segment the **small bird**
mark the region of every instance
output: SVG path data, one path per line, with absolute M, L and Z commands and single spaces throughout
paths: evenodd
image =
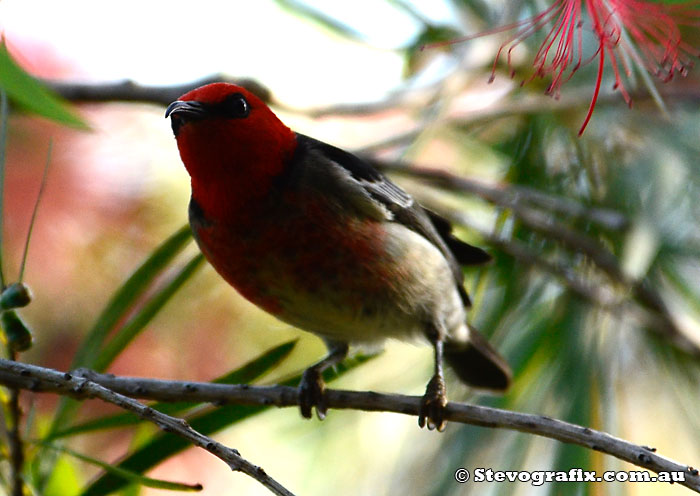
M 322 338 L 330 353 L 305 371 L 299 386 L 299 402 L 302 415 L 310 419 L 314 407 L 321 420 L 327 412 L 322 372 L 346 358 L 350 344 L 379 344 L 389 338 L 406 340 L 425 339 L 434 346 L 435 369 L 420 405 L 419 426 L 443 430 L 446 393 L 442 363 L 444 358 L 463 382 L 479 388 L 503 391 L 509 386 L 511 374 L 508 366 L 481 334 L 466 323 L 466 310 L 470 305 L 460 265 L 484 264 L 490 260 L 489 254 L 454 237 L 449 222 L 418 204 L 411 196 L 362 159 L 346 151 L 288 129 L 262 100 L 242 87 L 225 83 L 214 83 L 189 91 L 166 108 L 183 162 L 191 178 L 190 225 L 201 251 L 221 276 L 249 301 L 281 320 Z

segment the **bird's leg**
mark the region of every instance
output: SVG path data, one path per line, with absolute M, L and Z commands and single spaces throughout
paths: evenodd
M 326 341 L 330 353 L 325 358 L 305 370 L 302 376 L 299 386 L 299 398 L 300 410 L 303 417 L 307 418 L 311 418 L 312 414 L 312 409 L 315 405 L 318 418 L 322 420 L 325 418 L 327 410 L 324 393 L 325 385 L 321 374 L 328 368 L 336 365 L 346 358 L 348 354 L 349 348 L 347 343 L 332 341 Z
M 447 404 L 446 391 L 442 365 L 443 359 L 443 341 L 441 333 L 434 331 L 429 337 L 434 347 L 435 353 L 435 371 L 433 376 L 426 387 L 426 391 L 422 399 L 418 422 L 420 427 L 424 427 L 427 419 L 427 426 L 429 430 L 437 429 L 439 431 L 443 431 L 446 424 L 444 417 L 444 409 Z

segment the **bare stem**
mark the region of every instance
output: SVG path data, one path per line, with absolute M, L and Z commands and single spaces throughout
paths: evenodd
M 24 454 L 23 445 L 20 433 L 21 412 L 19 402 L 20 390 L 13 387 L 10 391 L 10 396 L 9 407 L 12 425 L 8 432 L 8 437 L 10 453 L 10 459 L 12 470 L 12 496 L 23 496 L 23 486 L 24 486 L 22 474 L 24 465 Z
M 11 387 L 9 390 L 9 399 L 7 407 L 9 418 L 3 419 L 4 435 L 6 439 L 9 450 L 9 458 L 11 470 L 11 492 L 12 496 L 23 496 L 23 489 L 24 485 L 22 476 L 24 464 L 24 450 L 20 430 L 21 419 L 22 415 L 19 400 L 21 388 Z M 6 361 L 14 362 L 16 359 L 16 352 L 9 351 L 10 359 Z

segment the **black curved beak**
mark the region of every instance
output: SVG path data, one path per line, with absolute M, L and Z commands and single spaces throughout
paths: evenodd
M 182 101 L 178 100 L 170 104 L 166 110 L 165 114 L 165 118 L 171 117 L 171 123 L 174 134 L 177 135 L 182 125 L 188 122 L 205 118 L 207 114 L 207 109 L 202 103 L 195 101 Z
M 183 114 L 192 117 L 201 116 L 205 114 L 205 110 L 204 105 L 196 101 L 183 101 L 177 100 L 170 104 L 166 110 L 165 117 L 167 118 L 175 114 Z

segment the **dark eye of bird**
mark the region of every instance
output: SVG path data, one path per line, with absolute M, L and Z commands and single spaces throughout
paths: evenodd
M 221 102 L 220 107 L 221 110 L 226 117 L 233 118 L 243 118 L 247 117 L 250 111 L 250 107 L 247 101 L 243 95 L 238 92 L 227 97 Z

